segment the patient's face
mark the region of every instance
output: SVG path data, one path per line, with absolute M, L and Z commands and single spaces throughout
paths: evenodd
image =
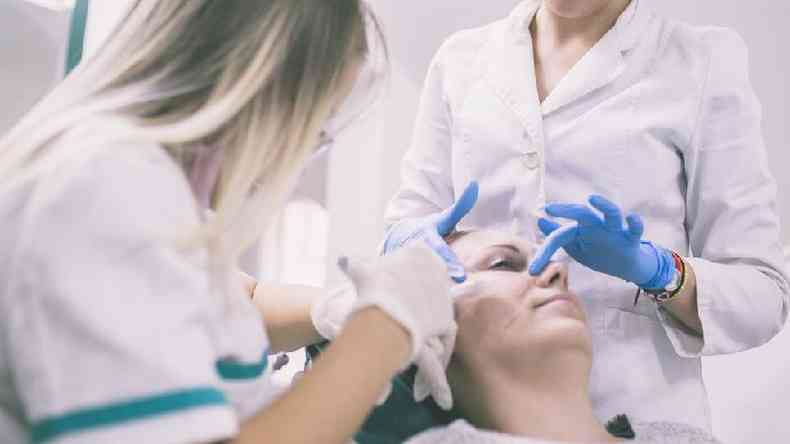
M 535 247 L 522 238 L 494 231 L 476 231 L 460 235 L 449 243 L 465 267 L 470 280 L 478 283 L 477 291 L 457 303 L 457 320 L 459 327 L 455 357 L 465 360 L 490 360 L 517 365 L 523 358 L 534 359 L 542 353 L 569 346 L 590 352 L 591 344 L 584 311 L 578 297 L 569 291 L 567 269 L 563 264 L 552 263 L 541 276 L 531 277 L 526 269 Z

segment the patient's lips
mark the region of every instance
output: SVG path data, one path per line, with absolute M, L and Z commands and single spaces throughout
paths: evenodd
M 542 298 L 536 302 L 534 306 L 536 309 L 550 304 L 557 303 L 568 303 L 572 304 L 578 308 L 580 308 L 579 303 L 577 297 L 571 293 L 567 292 L 562 292 L 548 297 Z

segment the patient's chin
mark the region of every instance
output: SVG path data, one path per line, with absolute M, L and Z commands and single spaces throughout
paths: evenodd
M 502 342 L 504 349 L 509 349 L 508 353 L 516 353 L 528 355 L 536 355 L 550 353 L 556 350 L 569 349 L 585 351 L 591 353 L 592 345 L 590 334 L 588 327 L 584 321 L 566 316 L 559 316 L 537 322 L 525 323 L 520 325 L 516 323 L 508 330 L 507 335 Z

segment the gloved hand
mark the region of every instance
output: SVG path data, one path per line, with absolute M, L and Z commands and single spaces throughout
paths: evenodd
M 421 378 L 428 393 L 437 395 L 437 402 L 448 410 L 452 405 L 452 398 L 444 370 L 455 341 L 457 327 L 454 319 L 453 298 L 464 290 L 451 290 L 451 281 L 445 277 L 446 267 L 440 257 L 424 244 L 415 243 L 369 263 L 342 259 L 338 264 L 355 285 L 357 296 L 349 316 L 358 311 L 372 306 L 381 309 L 410 333 L 412 341 L 412 355 L 407 364 L 415 363 L 422 374 Z
M 415 378 L 413 390 L 416 402 L 422 402 L 429 396 L 433 396 L 436 404 L 445 410 L 451 410 L 453 405 L 452 392 L 446 378 L 446 370 L 454 351 L 456 338 L 456 328 L 451 333 L 440 337 L 430 339 L 426 345 L 426 349 L 417 357 L 416 364 L 418 368 Z M 478 292 L 477 283 L 473 281 L 468 281 L 451 289 L 451 295 L 454 301 Z
M 453 403 L 451 391 L 445 375 L 447 366 L 453 353 L 456 335 L 456 329 L 452 328 L 448 334 L 429 339 L 424 349 L 417 357 L 415 362 L 418 369 L 414 385 L 414 397 L 417 402 L 422 402 L 429 396 L 433 396 L 438 406 L 450 411 Z M 312 322 L 318 333 L 327 340 L 333 340 L 338 336 L 349 316 L 356 299 L 356 290 L 352 284 L 338 287 L 316 300 L 311 307 L 311 316 Z M 453 287 L 450 291 L 451 295 L 454 300 L 475 291 L 476 287 L 474 282 L 469 282 Z M 378 405 L 383 404 L 390 395 L 391 386 L 379 400 Z
M 562 247 L 574 259 L 581 264 L 593 270 L 629 281 L 644 289 L 663 289 L 672 281 L 674 270 L 674 259 L 670 252 L 647 241 L 641 240 L 644 230 L 643 222 L 637 214 L 631 214 L 626 219 L 627 227 L 623 227 L 623 219 L 621 211 L 615 204 L 600 196 L 590 196 L 589 201 L 590 205 L 602 213 L 603 217 L 587 206 L 568 204 L 554 204 L 546 206 L 546 213 L 551 216 L 575 220 L 574 224 L 563 226 L 542 217 L 538 223 L 540 229 L 548 238 L 536 254 L 529 268 L 530 275 L 538 275 L 543 271 L 556 251 Z
M 429 340 L 422 353 L 418 356 L 415 364 L 418 368 L 413 387 L 415 401 L 421 402 L 432 396 L 438 406 L 445 410 L 451 410 L 453 405 L 452 393 L 446 377 L 446 370 L 454 349 L 456 337 L 456 330 L 449 334 Z
M 394 251 L 415 240 L 422 240 L 426 243 L 445 261 L 450 276 L 455 282 L 460 283 L 465 282 L 466 276 L 464 269 L 459 260 L 446 243 L 443 238 L 453 232 L 457 224 L 469 213 L 476 203 L 478 196 L 479 188 L 477 182 L 473 181 L 467 187 L 460 197 L 451 207 L 440 213 L 422 218 L 404 220 L 394 225 L 386 234 L 383 249 L 385 255 Z
M 417 243 L 371 261 L 360 261 L 343 258 L 339 261 L 340 268 L 353 283 L 357 294 L 349 316 L 366 308 L 375 307 L 381 310 L 398 323 L 410 334 L 412 342 L 412 355 L 410 361 L 415 359 L 429 339 L 452 332 L 455 327 L 453 303 L 451 296 L 451 282 L 446 277 L 444 263 L 434 252 L 422 243 Z

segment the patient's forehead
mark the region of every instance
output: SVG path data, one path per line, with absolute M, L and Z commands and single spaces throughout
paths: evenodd
M 472 260 L 475 255 L 480 253 L 484 249 L 496 245 L 512 245 L 530 256 L 536 246 L 532 242 L 511 233 L 493 230 L 474 230 L 476 231 L 461 232 L 455 233 L 448 238 L 448 243 L 459 258 L 462 263 Z

